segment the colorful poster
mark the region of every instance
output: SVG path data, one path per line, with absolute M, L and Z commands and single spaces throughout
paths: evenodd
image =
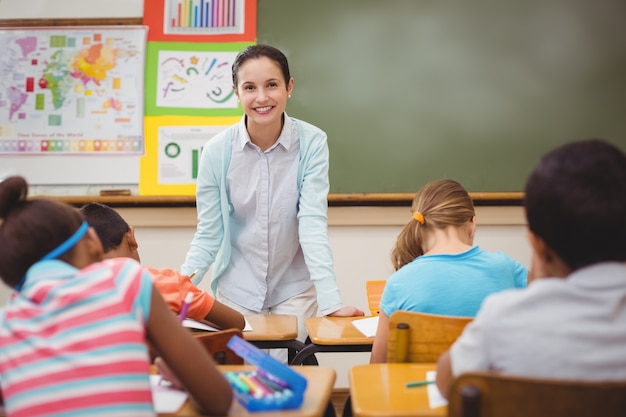
M 250 44 L 231 43 L 215 44 L 177 43 L 149 42 L 147 56 L 146 115 L 177 115 L 222 116 L 241 115 L 242 111 L 232 88 L 232 64 L 238 52 Z
M 146 153 L 140 160 L 140 172 L 139 195 L 195 195 L 195 183 L 198 174 L 200 157 L 204 145 L 218 133 L 227 127 L 238 122 L 241 117 L 196 117 L 174 116 L 146 116 L 145 121 L 145 137 L 150 138 L 146 142 Z
M 71 154 L 76 153 L 143 154 L 143 107 L 146 28 L 142 26 L 124 27 L 75 27 L 0 29 L 0 132 L 0 154 Z
M 192 42 L 254 42 L 256 38 L 256 18 L 257 0 L 144 0 L 144 11 L 143 24 L 150 26 L 149 41 Z

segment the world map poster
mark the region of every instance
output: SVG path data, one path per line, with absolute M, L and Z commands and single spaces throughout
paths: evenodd
M 143 135 L 143 110 L 144 70 L 147 29 L 141 25 L 120 27 L 76 27 L 0 29 L 0 135 L 0 154 L 74 154 L 95 153 L 142 154 L 144 150 Z

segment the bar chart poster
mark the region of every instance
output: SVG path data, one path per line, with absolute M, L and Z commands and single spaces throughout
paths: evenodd
M 232 87 L 232 64 L 238 52 L 249 44 L 231 43 L 191 43 L 149 42 L 147 50 L 146 93 L 146 115 L 185 115 L 208 116 L 233 116 L 244 114 Z
M 256 38 L 256 0 L 145 0 L 143 24 L 150 26 L 148 41 L 195 42 L 254 42 Z
M 145 121 L 146 153 L 140 160 L 139 195 L 195 195 L 195 185 L 199 169 L 200 158 L 203 146 L 217 134 L 240 120 L 240 117 L 204 117 L 182 116 L 146 116 Z

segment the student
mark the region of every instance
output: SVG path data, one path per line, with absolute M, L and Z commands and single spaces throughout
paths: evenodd
M 292 314 L 298 317 L 299 339 L 303 340 L 306 335 L 304 319 L 317 315 L 318 306 L 322 315 L 341 316 L 363 315 L 363 311 L 343 305 L 336 282 L 331 251 L 327 234 L 327 196 L 329 188 L 328 170 L 329 160 L 326 134 L 317 127 L 288 116 L 285 111 L 288 98 L 292 95 L 294 84 L 285 55 L 276 48 L 266 45 L 252 45 L 240 52 L 232 65 L 233 87 L 245 113 L 240 122 L 212 138 L 203 148 L 197 182 L 198 227 L 180 272 L 187 274 L 199 270 L 195 283 L 199 282 L 212 264 L 212 287 L 217 299 L 243 313 Z
M 179 315 L 184 299 L 188 293 L 192 293 L 193 297 L 186 316 L 198 321 L 206 320 L 212 325 L 218 328 L 237 328 L 241 330 L 245 327 L 245 319 L 241 313 L 217 301 L 206 292 L 194 285 L 189 276 L 183 275 L 172 269 L 164 268 L 159 269 L 148 267 L 144 267 L 151 273 L 155 287 L 161 294 L 172 311 Z M 80 211 L 89 225 L 95 230 L 103 245 L 105 258 L 128 257 L 140 262 L 140 257 L 138 251 L 138 244 L 134 235 L 134 229 L 111 207 L 98 203 L 90 203 L 81 207 Z
M 451 180 L 438 180 L 424 185 L 415 195 L 412 205 L 412 218 L 398 236 L 392 255 L 392 262 L 396 270 L 388 279 L 381 297 L 379 322 L 370 359 L 371 363 L 386 362 L 389 318 L 393 312 L 400 310 L 446 315 L 474 317 L 483 299 L 489 294 L 506 289 L 526 286 L 528 272 L 524 266 L 501 252 L 488 252 L 473 244 L 476 222 L 474 207 L 470 196 L 458 182 Z
M 0 312 L 0 382 L 7 415 L 24 416 L 67 415 L 154 416 L 149 376 L 150 368 L 146 338 L 157 347 L 172 373 L 187 387 L 192 402 L 201 412 L 223 415 L 229 411 L 232 399 L 232 389 L 206 351 L 178 321 L 153 286 L 151 276 L 135 260 L 123 258 L 104 260 L 101 242 L 76 209 L 51 199 L 27 199 L 28 185 L 23 177 L 9 177 L 0 184 L 0 278 L 16 291 Z
M 446 353 L 439 358 L 437 369 L 437 387 L 446 397 L 454 377 L 469 371 L 490 370 L 507 374 L 540 378 L 595 380 L 626 380 L 626 155 L 616 147 L 602 140 L 585 140 L 565 144 L 546 154 L 534 169 L 526 183 L 524 203 L 529 230 L 528 236 L 533 252 L 531 275 L 535 278 L 527 289 L 507 291 L 488 297 L 474 320 Z

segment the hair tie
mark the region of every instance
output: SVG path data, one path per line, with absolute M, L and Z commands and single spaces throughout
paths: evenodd
M 73 235 L 54 249 L 45 255 L 36 262 L 42 262 L 40 261 L 55 259 L 67 252 L 79 242 L 88 230 L 89 226 L 87 222 L 83 221 L 79 228 L 75 231 Z M 16 291 L 20 291 L 24 284 L 26 280 L 26 274 L 21 280 L 14 288 Z
M 413 219 L 417 221 L 419 223 L 423 225 L 425 222 L 424 216 L 419 212 L 417 211 L 412 214 Z

